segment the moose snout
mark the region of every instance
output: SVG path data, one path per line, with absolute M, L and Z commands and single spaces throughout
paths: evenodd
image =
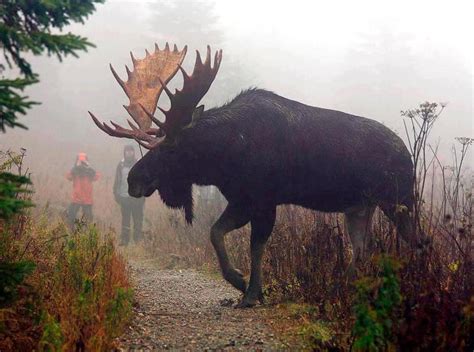
M 138 198 L 143 196 L 144 194 L 142 187 L 140 185 L 132 184 L 129 183 L 128 192 L 130 196 Z
M 155 187 L 150 183 L 151 184 L 143 183 L 137 183 L 130 180 L 130 178 L 129 177 L 128 184 L 128 192 L 131 197 L 139 198 L 142 197 L 148 197 L 155 191 L 156 187 Z

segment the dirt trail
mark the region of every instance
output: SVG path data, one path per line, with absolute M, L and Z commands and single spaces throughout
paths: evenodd
M 294 350 L 295 346 L 290 347 L 278 338 L 272 326 L 275 321 L 275 310 L 270 307 L 259 307 L 252 309 L 236 309 L 225 304 L 239 300 L 239 293 L 222 280 L 191 269 L 162 270 L 150 262 L 140 262 L 131 262 L 132 274 L 134 280 L 137 303 L 135 309 L 135 317 L 127 331 L 118 341 L 119 351 L 188 350 Z

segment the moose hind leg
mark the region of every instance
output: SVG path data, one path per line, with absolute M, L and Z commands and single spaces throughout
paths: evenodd
M 365 245 L 370 228 L 375 207 L 361 206 L 359 207 L 351 208 L 345 212 L 347 230 L 351 239 L 352 249 L 352 257 L 347 274 L 353 278 L 355 275 L 355 265 L 357 261 L 365 258 Z
M 231 231 L 239 228 L 250 222 L 250 214 L 248 214 L 248 207 L 242 206 L 243 207 L 229 204 L 220 217 L 212 227 L 211 230 L 211 241 L 216 253 L 223 276 L 226 280 L 236 288 L 244 293 L 246 292 L 247 285 L 242 273 L 233 267 L 229 260 L 225 245 L 224 236 Z
M 249 285 L 241 302 L 235 308 L 243 308 L 252 307 L 256 305 L 258 301 L 263 302 L 262 282 L 261 263 L 266 243 L 272 232 L 275 221 L 276 213 L 276 208 L 265 210 L 258 210 L 253 213 L 251 220 L 251 272 Z

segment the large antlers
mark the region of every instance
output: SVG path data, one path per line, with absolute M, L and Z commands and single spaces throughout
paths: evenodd
M 129 124 L 132 129 L 126 129 L 116 124 L 111 121 L 113 128 L 104 123 L 101 123 L 90 111 L 89 113 L 97 126 L 109 135 L 122 138 L 149 139 L 150 135 L 157 133 L 157 129 L 151 128 L 152 121 L 144 110 L 155 112 L 158 99 L 163 89 L 162 82 L 169 82 L 176 73 L 186 54 L 187 49 L 186 45 L 180 52 L 175 44 L 172 52 L 167 42 L 165 48 L 161 51 L 155 43 L 155 50 L 151 55 L 146 49 L 146 56 L 142 59 L 136 59 L 130 51 L 133 64 L 133 72 L 126 66 L 128 78 L 127 82 L 122 80 L 110 64 L 110 68 L 114 76 L 128 97 L 130 102 L 129 105 L 124 107 L 139 127 L 138 128 L 128 121 Z
M 135 59 L 132 53 L 130 53 L 135 71 L 131 72 L 126 65 L 128 77 L 128 82 L 123 82 L 110 64 L 112 73 L 123 89 L 130 100 L 130 105 L 125 108 L 137 123 L 141 129 L 145 129 L 150 128 L 152 122 L 144 113 L 140 105 L 144 107 L 149 111 L 155 111 L 158 99 L 162 91 L 162 86 L 160 81 L 168 82 L 176 73 L 186 54 L 187 49 L 186 45 L 182 51 L 178 51 L 177 46 L 173 45 L 175 50 L 171 51 L 167 42 L 164 50 L 160 50 L 155 43 L 155 52 L 151 55 L 146 49 L 146 56 L 143 60 Z
M 89 112 L 96 125 L 103 131 L 112 136 L 136 139 L 140 144 L 149 149 L 153 149 L 163 142 L 167 137 L 173 139 L 182 128 L 191 123 L 193 112 L 199 102 L 209 89 L 218 71 L 222 58 L 222 49 L 215 53 L 213 66 L 211 66 L 211 50 L 208 45 L 204 64 L 198 51 L 193 73 L 190 77 L 181 66 L 187 47 L 180 51 L 174 45 L 174 50 L 170 51 L 167 43 L 164 50 L 159 50 L 155 43 L 155 52 L 150 55 L 147 50 L 145 59 L 138 60 L 132 56 L 135 71 L 131 72 L 127 66 L 128 82 L 123 82 L 111 66 L 112 72 L 130 100 L 130 106 L 124 106 L 139 127 L 128 121 L 131 129 L 124 128 L 111 121 L 113 128 L 99 121 L 93 114 Z M 159 108 L 165 115 L 166 119 L 164 123 L 154 117 L 157 101 L 163 89 L 171 100 L 171 108 L 167 111 Z M 183 88 L 172 94 L 166 85 L 176 73 L 179 68 L 182 72 L 184 81 Z M 150 128 L 153 121 L 159 128 Z
M 183 89 L 177 90 L 173 95 L 166 86 L 166 82 L 161 82 L 165 91 L 170 99 L 171 105 L 170 110 L 166 111 L 160 108 L 159 109 L 165 114 L 166 118 L 163 128 L 166 134 L 172 136 L 179 132 L 183 127 L 191 123 L 193 112 L 199 102 L 209 89 L 212 83 L 215 78 L 220 66 L 222 58 L 222 50 L 215 52 L 213 68 L 211 65 L 211 49 L 207 45 L 207 52 L 205 60 L 203 64 L 199 51 L 196 51 L 196 59 L 194 69 L 191 76 L 188 75 L 181 65 L 178 66 L 183 75 Z M 147 114 L 151 117 L 151 114 Z

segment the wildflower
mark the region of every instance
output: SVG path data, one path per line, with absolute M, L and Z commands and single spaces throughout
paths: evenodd
M 474 142 L 474 138 L 464 137 L 458 137 L 454 138 L 462 145 L 464 146 L 468 146 L 472 144 Z
M 448 267 L 452 272 L 456 272 L 458 270 L 459 266 L 459 262 L 457 261 L 453 262 L 448 265 Z

